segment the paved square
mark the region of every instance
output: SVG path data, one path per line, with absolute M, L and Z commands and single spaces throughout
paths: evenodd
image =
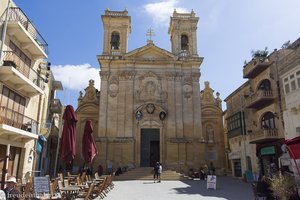
M 240 180 L 229 177 L 218 177 L 216 190 L 206 189 L 206 181 L 201 180 L 199 181 L 164 181 L 160 183 L 155 183 L 152 181 L 114 181 L 115 186 L 114 189 L 107 194 L 106 200 L 170 200 L 197 200 L 201 199 L 208 200 L 250 200 L 255 199 L 251 187 L 251 185 Z

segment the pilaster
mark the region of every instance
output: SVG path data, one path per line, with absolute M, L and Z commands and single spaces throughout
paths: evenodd
M 107 71 L 100 71 L 101 81 L 101 91 L 100 95 L 99 114 L 99 119 L 98 128 L 99 126 L 98 135 L 100 137 L 105 137 L 107 134 L 107 112 L 108 94 L 108 82 L 109 72 Z

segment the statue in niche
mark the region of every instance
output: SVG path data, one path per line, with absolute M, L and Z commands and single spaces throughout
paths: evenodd
M 214 130 L 211 128 L 207 128 L 207 133 L 208 143 L 214 143 Z
M 146 93 L 149 95 L 154 95 L 155 91 L 155 83 L 152 81 L 148 81 L 146 84 Z

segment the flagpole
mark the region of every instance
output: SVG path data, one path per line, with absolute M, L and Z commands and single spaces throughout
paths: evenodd
M 8 0 L 8 2 L 6 10 L 6 15 L 4 25 L 2 31 L 1 43 L 0 50 L 0 65 L 2 65 L 2 60 L 3 48 L 5 40 L 7 28 L 8 20 L 9 13 L 10 9 L 9 8 L 10 4 L 10 0 Z

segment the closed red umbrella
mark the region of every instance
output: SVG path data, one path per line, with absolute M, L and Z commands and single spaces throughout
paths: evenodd
M 300 175 L 300 170 L 298 165 L 296 161 L 296 160 L 300 159 L 300 136 L 299 136 L 295 137 L 296 138 L 286 140 L 285 143 L 287 147 L 288 152 L 290 156 L 293 160 L 297 170 L 299 177 Z
M 289 153 L 292 158 L 296 159 L 300 159 L 300 136 L 290 139 L 286 140 L 285 143 L 288 147 Z
M 83 137 L 82 140 L 82 154 L 84 159 L 86 163 L 92 163 L 92 161 L 97 153 L 97 151 L 95 141 L 93 136 L 93 132 L 92 121 L 90 120 L 86 120 Z
M 72 106 L 71 105 L 67 105 L 64 112 L 63 117 L 64 122 L 63 127 L 61 142 L 60 149 L 60 154 L 62 161 L 66 163 L 67 164 L 71 164 L 75 156 L 76 152 L 76 129 L 77 117 Z

